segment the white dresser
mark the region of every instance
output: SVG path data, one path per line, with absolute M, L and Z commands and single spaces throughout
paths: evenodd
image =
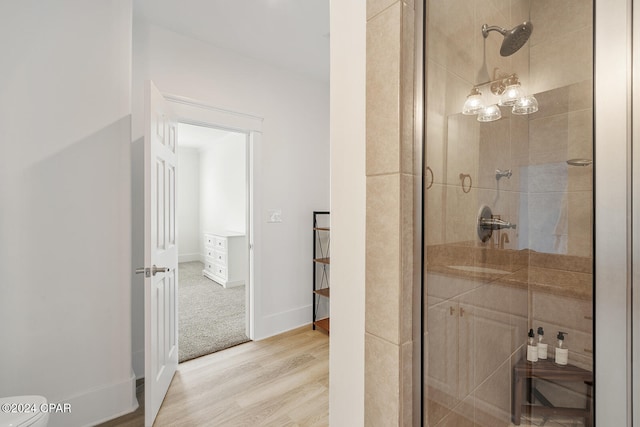
M 204 233 L 204 260 L 205 267 L 203 271 L 203 275 L 213 280 L 226 288 L 245 284 L 248 258 L 246 239 L 245 235 L 235 232 L 212 232 L 210 233 Z

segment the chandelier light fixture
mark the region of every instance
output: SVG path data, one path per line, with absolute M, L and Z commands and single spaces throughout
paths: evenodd
M 497 120 L 501 118 L 502 114 L 499 107 L 512 107 L 512 114 L 523 115 L 535 113 L 538 109 L 538 103 L 534 96 L 525 94 L 521 87 L 517 74 L 503 74 L 496 68 L 494 71 L 494 76 L 493 80 L 477 84 L 473 86 L 463 105 L 462 113 L 466 115 L 477 115 L 477 120 L 481 122 L 489 122 Z M 489 88 L 492 95 L 497 98 L 497 101 L 487 100 L 490 96 L 484 97 L 480 89 L 485 86 Z

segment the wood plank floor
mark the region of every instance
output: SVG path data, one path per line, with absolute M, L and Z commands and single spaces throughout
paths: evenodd
M 153 426 L 278 426 L 301 426 L 316 427 L 328 425 L 328 393 L 329 337 L 323 333 L 306 326 L 262 341 L 250 342 L 180 364 Z M 144 426 L 143 396 L 139 395 L 140 408 L 135 412 L 100 425 L 104 427 L 120 426 L 135 427 Z

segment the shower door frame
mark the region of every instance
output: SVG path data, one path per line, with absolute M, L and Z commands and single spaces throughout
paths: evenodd
M 640 414 L 634 414 L 633 408 L 640 408 L 640 369 L 632 367 L 640 365 L 640 326 L 633 328 L 634 323 L 640 325 L 637 319 L 640 315 L 640 250 L 635 250 L 640 244 L 640 173 L 633 173 L 632 164 L 640 165 L 640 149 L 634 151 L 632 146 L 640 146 L 640 132 L 632 132 L 636 127 L 640 128 L 640 90 L 634 89 L 640 86 L 640 53 L 634 56 L 633 45 L 640 46 L 640 6 L 634 8 L 634 0 L 594 0 L 594 199 L 593 203 L 594 249 L 594 336 L 595 414 L 596 426 L 626 426 L 640 427 Z
M 640 315 L 640 250 L 635 249 L 640 247 L 640 180 L 640 174 L 634 169 L 633 165 L 640 165 L 640 149 L 633 149 L 640 146 L 640 132 L 634 131 L 640 127 L 640 90 L 636 89 L 640 87 L 640 52 L 636 53 L 633 47 L 640 46 L 640 5 L 636 6 L 635 2 L 631 1 L 628 7 L 632 9 L 630 51 L 632 68 L 631 77 L 631 135 L 630 152 L 631 192 L 631 234 L 632 238 L 631 247 L 631 269 L 629 290 L 630 296 L 630 305 L 628 321 L 630 331 L 628 335 L 631 341 L 631 370 L 630 374 L 631 384 L 627 386 L 630 425 L 634 427 L 640 427 L 640 368 L 640 326 L 634 328 L 634 325 L 640 325 L 639 319 Z

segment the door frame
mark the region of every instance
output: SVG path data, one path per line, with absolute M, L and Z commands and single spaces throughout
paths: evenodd
M 249 273 L 246 291 L 246 334 L 251 340 L 255 339 L 255 319 L 260 318 L 260 306 L 261 274 L 261 237 L 260 216 L 261 208 L 260 204 L 261 196 L 261 146 L 263 118 L 255 115 L 247 114 L 216 107 L 185 97 L 163 93 L 175 113 L 177 122 L 193 125 L 232 131 L 247 135 L 247 182 L 248 186 L 247 197 L 247 228 L 248 258 L 247 262 Z

